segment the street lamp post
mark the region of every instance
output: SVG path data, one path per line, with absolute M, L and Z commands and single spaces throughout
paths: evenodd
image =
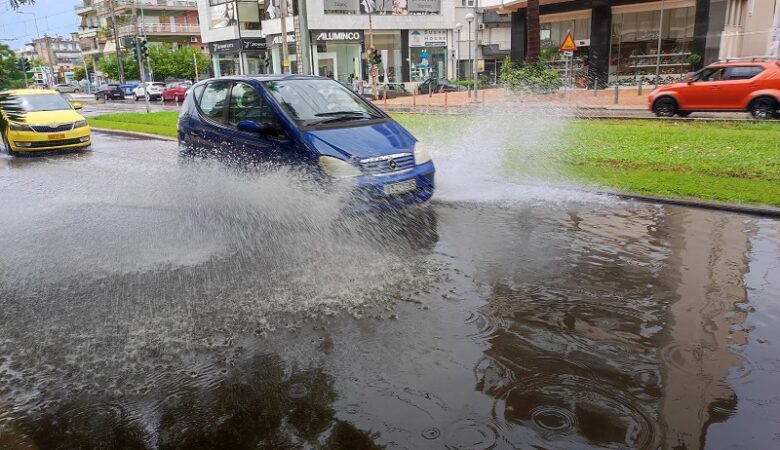
M 468 59 L 472 67 L 474 63 L 472 59 L 471 42 L 471 23 L 475 20 L 475 16 L 473 13 L 469 13 L 465 16 L 468 26 L 467 42 L 468 44 Z M 468 91 L 468 95 L 471 96 L 471 86 L 469 86 Z M 473 69 L 469 76 L 469 80 L 471 80 L 471 73 L 473 73 Z
M 457 34 L 456 47 L 456 62 L 455 66 L 456 72 L 456 84 L 460 85 L 459 84 L 459 71 L 460 49 L 460 41 L 461 43 L 460 35 L 462 27 L 462 24 L 459 22 L 455 24 L 454 28 Z

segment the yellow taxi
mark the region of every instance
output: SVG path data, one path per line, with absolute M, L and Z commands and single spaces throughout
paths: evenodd
M 91 136 L 90 129 L 85 118 L 75 111 L 82 108 L 78 103 L 70 104 L 68 100 L 56 91 L 39 89 L 21 89 L 6 91 L 18 100 L 25 119 L 21 122 L 10 122 L 6 130 L 0 130 L 5 147 L 9 154 L 14 155 L 25 152 L 47 151 L 77 149 L 87 147 L 91 144 Z

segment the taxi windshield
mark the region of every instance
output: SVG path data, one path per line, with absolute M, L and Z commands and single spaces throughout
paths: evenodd
M 71 105 L 62 95 L 56 94 L 38 94 L 34 95 L 24 95 L 19 97 L 19 102 L 21 107 L 25 112 L 48 111 L 64 110 L 71 109 Z

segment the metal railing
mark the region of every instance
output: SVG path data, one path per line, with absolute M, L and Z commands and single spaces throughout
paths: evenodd
M 184 24 L 173 24 L 151 23 L 146 23 L 138 27 L 134 25 L 128 25 L 117 28 L 120 34 L 135 34 L 139 31 L 142 31 L 146 34 L 200 34 L 200 25 Z

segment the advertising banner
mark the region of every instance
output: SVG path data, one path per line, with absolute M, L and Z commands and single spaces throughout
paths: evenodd
M 217 5 L 209 6 L 209 25 L 210 29 L 215 29 L 238 25 L 237 19 L 235 1 Z

